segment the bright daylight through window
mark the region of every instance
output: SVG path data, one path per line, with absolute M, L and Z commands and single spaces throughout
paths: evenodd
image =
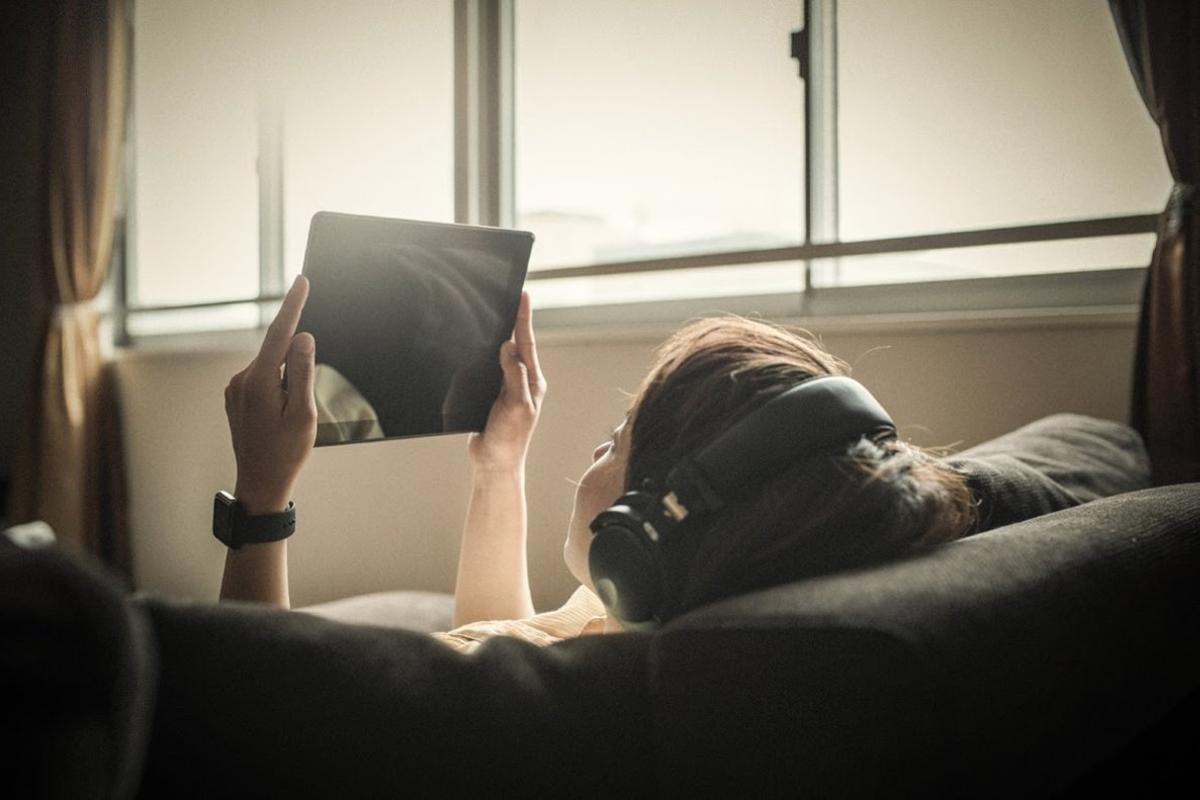
M 1147 262 L 1154 235 L 1144 231 L 1123 235 L 862 255 L 802 261 L 787 248 L 1156 213 L 1170 185 L 1155 131 L 1129 76 L 1106 4 L 1097 0 L 1014 0 L 1001 4 L 929 0 L 743 0 L 605 0 L 515 0 L 499 3 L 512 32 L 500 104 L 512 114 L 513 147 L 501 153 L 512 174 L 513 225 L 536 233 L 529 283 L 539 307 L 575 307 L 669 299 L 803 294 L 807 277 L 821 287 L 1140 267 Z M 267 311 L 259 299 L 273 297 L 300 270 L 311 213 L 322 209 L 441 221 L 455 218 L 455 162 L 455 68 L 471 37 L 455 37 L 455 3 L 418 0 L 264 0 L 254 3 L 136 0 L 125 294 L 130 334 L 256 325 Z M 827 10 L 831 101 L 806 118 L 806 86 L 793 39 L 810 4 Z M 837 230 L 837 239 L 806 238 L 806 137 L 823 126 L 834 134 L 807 180 L 821 173 L 837 196 L 823 230 Z
M 803 241 L 804 165 L 804 85 L 788 52 L 789 34 L 802 22 L 802 3 L 776 0 L 683 0 L 568 3 L 528 1 L 516 3 L 516 224 L 537 234 L 532 269 L 794 245 Z M 685 274 L 557 281 L 547 300 L 587 304 L 598 290 L 621 299 L 798 291 L 800 271 L 794 264 L 697 270 Z
M 1106 2 L 1010 0 L 1000 3 L 907 0 L 895 4 L 868 0 L 839 0 L 837 17 L 839 233 L 847 241 L 1159 212 L 1171 185 L 1156 129 L 1136 92 Z M 841 259 L 840 268 L 826 273 L 840 284 L 920 280 L 1138 266 L 1148 263 L 1153 234 Z
M 453 4 L 420 0 L 356 0 L 340 3 L 293 0 L 223 3 L 188 0 L 139 0 L 135 3 L 134 144 L 134 238 L 129 300 L 132 305 L 162 306 L 256 298 L 277 293 L 301 268 L 311 215 L 321 209 L 453 222 Z M 144 316 L 142 331 L 258 325 L 260 311 L 253 303 Z

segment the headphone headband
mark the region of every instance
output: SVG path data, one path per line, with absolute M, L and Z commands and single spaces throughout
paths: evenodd
M 846 376 L 824 376 L 806 380 L 777 396 L 724 432 L 693 457 L 684 459 L 672 469 L 667 478 L 668 494 L 685 509 L 684 513 L 715 510 L 741 490 L 760 483 L 802 457 L 827 453 L 862 436 L 874 436 L 885 432 L 895 435 L 895 424 L 886 411 L 863 385 Z
M 684 458 L 669 471 L 663 491 L 629 491 L 592 521 L 593 538 L 589 551 L 589 568 L 593 583 L 604 604 L 628 627 L 655 626 L 670 609 L 668 571 L 662 559 L 662 543 L 678 535 L 679 523 L 692 515 L 714 511 L 753 485 L 758 485 L 803 457 L 827 455 L 863 436 L 895 435 L 895 425 L 885 410 L 860 383 L 844 376 L 826 376 L 801 382 L 747 415 L 690 458 Z

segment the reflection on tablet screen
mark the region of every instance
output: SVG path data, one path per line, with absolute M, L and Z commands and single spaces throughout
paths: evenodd
M 499 346 L 510 336 L 533 236 L 524 232 L 358 216 L 321 212 L 313 218 L 304 267 L 312 289 L 298 329 L 311 332 L 316 340 L 317 371 L 315 389 L 318 412 L 317 445 L 324 445 L 482 429 L 500 386 Z

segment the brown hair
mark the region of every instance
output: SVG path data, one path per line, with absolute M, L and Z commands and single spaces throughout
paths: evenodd
M 965 535 L 975 522 L 975 504 L 963 477 L 922 449 L 893 437 L 863 437 L 835 456 L 802 459 L 769 481 L 701 520 L 687 523 L 673 541 L 664 541 L 662 550 L 668 578 L 669 617 L 724 596 L 893 558 Z M 849 367 L 803 333 L 776 325 L 733 316 L 692 322 L 665 342 L 635 399 L 630 415 L 631 438 L 625 488 L 632 490 L 650 483 L 662 487 L 669 470 L 682 458 L 697 451 L 740 418 L 798 382 L 817 376 L 848 374 Z

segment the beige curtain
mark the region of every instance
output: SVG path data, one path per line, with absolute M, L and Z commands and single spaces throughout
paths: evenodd
M 127 29 L 124 0 L 48 0 L 31 70 L 43 76 L 42 125 L 43 209 L 38 260 L 30 267 L 39 274 L 48 306 L 32 405 L 9 501 L 13 520 L 43 519 L 53 527 L 64 549 L 97 554 L 128 575 L 129 549 L 123 530 L 123 486 L 114 387 L 102 354 L 99 313 L 93 304 L 105 283 L 113 248 L 115 209 L 126 102 Z

